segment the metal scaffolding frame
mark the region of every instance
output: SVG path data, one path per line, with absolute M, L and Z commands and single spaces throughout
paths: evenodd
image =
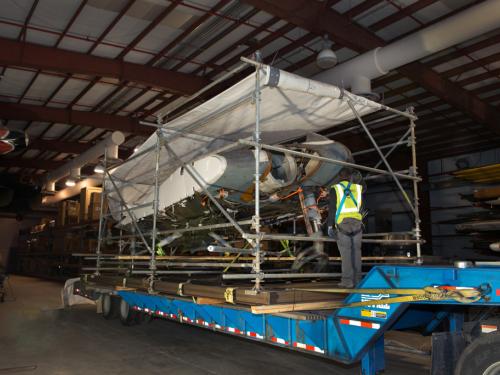
M 293 234 L 269 234 L 261 232 L 260 197 L 260 154 L 262 150 L 278 151 L 296 156 L 352 168 L 369 173 L 366 178 L 370 179 L 383 176 L 390 177 L 398 188 L 414 218 L 413 239 L 385 239 L 373 238 L 393 233 L 372 233 L 364 235 L 363 243 L 376 243 L 411 244 L 416 246 L 416 263 L 422 264 L 420 219 L 418 205 L 418 182 L 416 150 L 415 125 L 416 118 L 411 107 L 404 112 L 384 106 L 380 108 L 391 113 L 387 118 L 405 117 L 409 122 L 409 128 L 397 142 L 379 146 L 354 105 L 353 98 L 348 96 L 337 100 L 346 100 L 358 124 L 331 134 L 362 129 L 374 148 L 359 151 L 356 153 L 376 152 L 381 159 L 374 167 L 338 160 L 267 144 L 261 143 L 260 114 L 261 88 L 261 71 L 264 65 L 259 60 L 260 55 L 256 53 L 256 60 L 241 58 L 243 64 L 216 82 L 221 82 L 249 64 L 255 66 L 255 87 L 252 99 L 255 106 L 255 121 L 253 140 L 242 139 L 237 142 L 231 142 L 224 148 L 250 146 L 254 148 L 255 164 L 254 187 L 254 214 L 251 220 L 236 221 L 208 190 L 208 185 L 192 164 L 183 162 L 168 144 L 171 136 L 183 136 L 183 131 L 171 131 L 158 121 L 156 128 L 157 141 L 155 145 L 135 154 L 120 164 L 122 165 L 155 150 L 155 162 L 153 180 L 153 201 L 133 207 L 128 207 L 116 183 L 117 179 L 110 172 L 116 165 L 110 165 L 106 153 L 103 160 L 105 172 L 103 176 L 98 238 L 98 243 L 95 257 L 86 257 L 96 261 L 96 266 L 84 268 L 99 274 L 103 271 L 117 270 L 126 274 L 148 275 L 149 292 L 154 292 L 154 281 L 157 275 L 176 274 L 200 274 L 200 270 L 159 270 L 158 267 L 179 267 L 200 266 L 251 269 L 251 274 L 224 274 L 223 279 L 253 279 L 255 292 L 260 291 L 264 279 L 321 277 L 328 278 L 338 276 L 337 273 L 302 274 L 292 273 L 264 273 L 261 266 L 266 257 L 261 248 L 262 241 L 312 241 L 311 237 Z M 162 147 L 180 163 L 228 222 L 181 229 L 162 231 L 158 230 L 160 157 Z M 250 248 L 242 253 L 249 254 L 253 259 L 251 263 L 235 263 L 238 255 L 230 262 L 224 263 L 214 263 L 187 262 L 179 263 L 156 259 L 157 235 L 217 229 L 233 227 L 247 243 Z M 105 236 L 106 219 L 109 215 L 104 210 L 105 198 L 114 192 L 120 204 L 120 217 L 125 212 L 131 219 L 133 229 L 135 233 L 124 235 L 121 229 L 118 236 Z M 394 171 L 387 159 L 401 145 L 409 145 L 411 149 L 411 165 L 407 171 Z M 119 245 L 119 255 L 123 254 L 124 243 L 130 239 L 130 255 L 126 261 L 112 254 L 103 255 L 102 250 L 104 241 L 117 241 Z M 150 231 L 142 230 L 134 213 L 136 209 L 153 205 L 152 227 Z M 413 200 L 409 196 L 400 181 L 411 181 Z M 313 241 L 326 242 L 337 242 L 330 237 L 315 237 Z M 136 252 L 138 237 L 146 250 Z M 148 261 L 144 262 L 137 261 L 144 258 L 143 252 L 149 253 Z M 105 187 L 108 180 L 113 190 L 108 192 Z M 192 97 L 198 96 L 209 88 L 205 88 Z M 147 269 L 136 269 L 135 266 L 147 266 Z M 248 225 L 252 226 L 250 231 L 243 229 Z M 226 108 L 219 115 L 226 113 L 230 108 Z M 124 181 L 128 184 L 136 184 L 132 181 Z M 389 149 L 384 155 L 382 149 Z M 387 169 L 378 168 L 383 164 Z M 110 261 L 119 258 L 118 262 Z M 299 216 L 293 218 L 294 223 Z M 208 275 L 214 271 L 206 271 Z M 117 267 L 102 267 L 111 265 Z

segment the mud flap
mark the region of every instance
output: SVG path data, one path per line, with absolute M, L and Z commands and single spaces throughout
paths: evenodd
M 432 358 L 431 375 L 453 375 L 454 373 L 455 366 L 461 354 L 466 346 L 466 341 L 463 332 L 438 332 L 432 334 Z

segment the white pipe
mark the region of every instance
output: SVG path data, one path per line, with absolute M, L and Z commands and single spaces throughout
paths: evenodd
M 53 195 L 44 196 L 41 201 L 42 205 L 48 205 L 56 203 L 80 194 L 80 192 L 83 188 L 90 187 L 96 187 L 102 185 L 102 175 L 96 174 L 92 176 L 83 180 L 77 182 L 74 186 L 65 188 L 57 192 Z
M 110 159 L 118 159 L 118 155 L 119 149 L 118 145 L 114 144 L 112 144 L 107 147 L 107 158 Z
M 75 167 L 70 169 L 69 177 L 75 180 L 78 180 L 80 178 L 81 174 L 81 168 L 79 167 Z
M 103 140 L 54 171 L 47 173 L 46 178 L 46 186 L 61 179 L 70 174 L 71 169 L 78 169 L 89 163 L 94 161 L 103 155 L 106 149 L 111 152 L 111 156 L 118 156 L 118 146 L 124 142 L 125 138 L 122 132 L 116 131 Z
M 371 80 L 368 78 L 364 76 L 358 75 L 359 76 L 354 76 L 351 83 L 351 92 L 358 95 L 364 95 L 372 93 L 371 88 Z
M 354 77 L 362 76 L 372 80 L 386 74 L 391 70 L 412 62 L 494 30 L 500 27 L 500 0 L 488 0 L 467 9 L 442 21 L 414 33 L 389 45 L 371 50 L 329 70 L 320 73 L 312 77 L 316 80 L 333 84 L 346 88 L 350 88 Z
M 55 181 L 50 181 L 46 183 L 46 191 L 51 192 L 55 192 Z

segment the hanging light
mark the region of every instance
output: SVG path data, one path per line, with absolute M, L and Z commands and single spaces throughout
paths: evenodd
M 101 164 L 97 164 L 94 168 L 94 173 L 100 174 L 104 174 L 105 173 L 105 169 L 103 165 Z
M 338 61 L 337 57 L 335 53 L 332 49 L 332 43 L 329 39 L 327 34 L 323 37 L 323 41 L 322 50 L 318 54 L 316 60 L 317 65 L 322 69 L 326 69 L 334 67 Z
M 72 187 L 76 185 L 76 181 L 73 178 L 69 177 L 66 180 L 65 185 L 68 187 Z
M 66 180 L 65 184 L 66 186 L 71 187 L 75 186 L 80 177 L 80 168 L 74 168 L 70 170 L 70 172 L 69 176 Z

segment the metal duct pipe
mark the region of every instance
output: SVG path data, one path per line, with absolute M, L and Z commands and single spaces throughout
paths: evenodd
M 76 182 L 75 186 L 65 188 L 56 192 L 54 195 L 49 195 L 42 197 L 41 203 L 44 205 L 54 204 L 69 198 L 75 196 L 79 195 L 82 189 L 88 187 L 96 187 L 102 184 L 102 175 L 94 175 L 90 177 L 80 181 Z
M 119 148 L 117 144 L 112 144 L 107 147 L 107 157 L 110 159 L 115 159 L 115 160 L 119 158 Z M 122 141 L 121 143 L 123 143 Z
M 312 77 L 316 80 L 347 88 L 351 87 L 354 78 L 360 76 L 372 80 L 386 74 L 391 70 L 420 59 L 498 28 L 500 24 L 500 0 L 488 0 L 467 9 L 442 21 L 423 29 L 384 47 L 380 47 L 360 55 L 348 61 L 329 70 L 320 73 Z
M 55 192 L 55 181 L 50 181 L 46 183 L 46 191 L 51 192 Z
M 365 96 L 368 95 L 373 95 L 371 88 L 371 81 L 368 77 L 361 76 L 357 75 L 359 76 L 354 76 L 351 82 L 351 92 L 357 95 Z
M 51 187 L 51 183 L 59 180 L 70 174 L 71 169 L 78 169 L 87 164 L 96 160 L 104 154 L 107 149 L 109 158 L 118 158 L 118 146 L 124 142 L 125 138 L 123 133 L 119 131 L 115 131 L 111 135 L 76 157 L 61 167 L 51 172 L 47 173 L 45 180 L 46 187 Z

